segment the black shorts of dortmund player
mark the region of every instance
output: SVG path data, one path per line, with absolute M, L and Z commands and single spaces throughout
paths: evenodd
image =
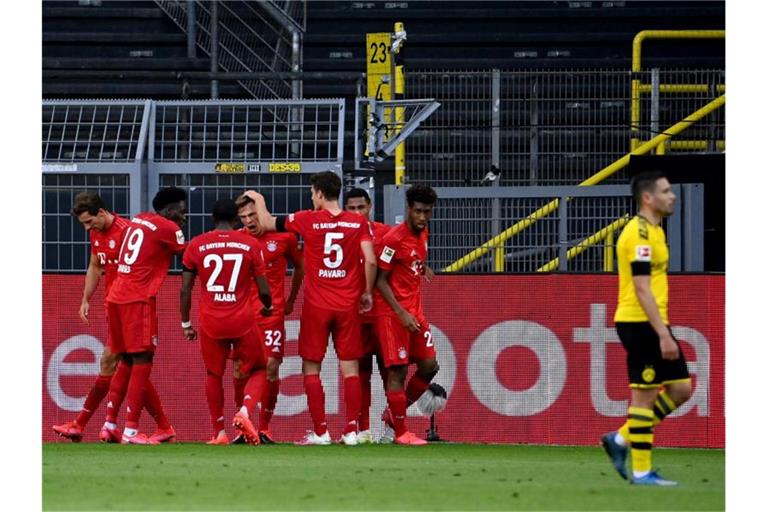
M 680 355 L 677 360 L 666 360 L 662 358 L 661 350 L 659 344 L 659 338 L 654 329 L 649 322 L 616 322 L 616 328 L 619 338 L 627 353 L 627 364 L 630 388 L 654 388 L 666 384 L 689 380 L 690 376 L 682 350 L 678 351 Z M 679 349 L 681 345 L 675 340 Z

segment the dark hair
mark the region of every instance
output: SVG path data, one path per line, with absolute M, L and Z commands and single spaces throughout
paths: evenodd
M 87 212 L 93 216 L 97 215 L 100 209 L 109 210 L 103 199 L 96 192 L 89 192 L 82 192 L 76 195 L 71 212 L 75 217 L 79 217 L 82 213 Z
M 634 176 L 631 181 L 631 191 L 634 199 L 638 207 L 642 204 L 642 194 L 645 192 L 653 193 L 656 187 L 656 183 L 659 179 L 666 178 L 666 176 L 662 171 L 654 170 L 644 171 Z
M 233 222 L 238 219 L 236 202 L 231 199 L 228 198 L 224 199 L 219 199 L 213 204 L 212 215 L 214 223 L 227 222 Z
M 247 205 L 253 203 L 255 204 L 253 200 L 248 196 L 244 193 L 238 197 L 235 201 L 235 204 L 237 208 L 238 209 L 242 208 Z
M 350 190 L 345 194 L 345 204 L 349 199 L 356 198 L 365 198 L 366 203 L 370 204 L 371 200 L 369 195 L 364 189 L 358 188 L 354 188 Z
M 155 211 L 159 212 L 171 204 L 187 200 L 187 193 L 182 189 L 175 187 L 168 187 L 159 190 L 153 199 L 152 204 Z
M 434 205 L 437 200 L 437 195 L 433 189 L 430 186 L 421 184 L 416 184 L 409 188 L 406 193 L 406 199 L 409 207 L 413 207 L 414 203 L 417 202 L 427 205 Z
M 341 180 L 338 175 L 331 171 L 325 171 L 319 173 L 313 174 L 310 180 L 310 184 L 318 191 L 322 192 L 326 200 L 331 201 L 338 200 L 342 185 Z

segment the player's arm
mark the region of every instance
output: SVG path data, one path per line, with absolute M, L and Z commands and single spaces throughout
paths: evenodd
M 288 298 L 286 300 L 284 315 L 289 315 L 293 310 L 296 299 L 302 283 L 305 272 L 303 254 L 297 250 L 294 254 L 288 253 L 288 258 L 292 263 L 294 267 L 294 270 L 291 282 L 291 286 Z
M 379 268 L 376 283 L 377 288 L 384 299 L 397 315 L 404 327 L 413 332 L 418 332 L 421 327 L 417 319 L 401 306 L 396 299 L 388 281 L 391 271 L 387 269 Z
M 372 241 L 368 240 L 363 240 L 360 244 L 364 259 L 365 289 L 360 298 L 360 311 L 364 313 L 371 310 L 373 304 L 372 297 L 373 288 L 376 284 L 377 266 L 375 254 Z
M 424 262 L 423 270 L 423 274 L 427 282 L 429 283 L 433 280 L 435 276 L 435 272 L 434 271 L 430 266 L 425 263 Z
M 180 294 L 180 307 L 181 321 L 184 337 L 188 340 L 194 340 L 196 337 L 196 331 L 192 327 L 190 318 L 190 314 L 192 298 L 192 291 L 196 277 L 195 272 L 191 269 L 184 267 L 182 274 L 182 284 Z
M 650 289 L 650 275 L 635 275 L 633 265 L 633 281 L 635 293 L 642 308 L 648 317 L 650 323 L 658 335 L 663 359 L 673 360 L 679 358 L 679 351 L 677 345 L 674 341 L 668 327 L 663 321 L 658 306 Z
M 82 321 L 87 325 L 89 324 L 89 306 L 90 300 L 97 288 L 103 268 L 98 255 L 91 253 L 89 265 L 86 274 L 82 300 L 79 310 L 79 315 Z
M 263 306 L 261 312 L 262 316 L 269 316 L 272 312 L 272 302 L 271 293 L 268 282 L 264 275 L 256 275 L 256 281 L 259 298 Z
M 256 209 L 259 222 L 264 231 L 285 231 L 285 229 L 279 229 L 277 217 L 272 216 L 267 207 L 263 195 L 253 190 L 247 190 L 243 195 L 247 196 L 254 202 Z

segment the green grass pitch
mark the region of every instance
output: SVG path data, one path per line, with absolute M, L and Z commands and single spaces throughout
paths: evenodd
M 305 447 L 282 445 L 252 447 L 243 445 L 218 447 L 184 443 L 158 446 L 136 446 L 54 443 L 43 445 L 43 510 L 471 510 L 725 510 L 725 454 L 723 450 L 655 449 L 654 462 L 665 477 L 681 481 L 678 488 L 648 488 L 631 486 L 617 475 L 600 447 L 434 444 L 423 447 L 405 447 L 388 445 Z

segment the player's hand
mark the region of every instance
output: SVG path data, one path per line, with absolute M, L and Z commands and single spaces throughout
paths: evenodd
M 263 195 L 254 190 L 248 190 L 243 193 L 243 195 L 248 197 L 256 203 L 258 203 L 260 199 L 261 200 L 263 201 L 264 199 Z
M 197 333 L 193 327 L 189 327 L 187 328 L 183 328 L 183 334 L 186 340 L 193 341 L 197 338 Z
M 418 321 L 412 314 L 405 310 L 398 314 L 400 320 L 403 326 L 407 329 L 412 332 L 416 332 L 420 331 L 421 327 L 420 323 Z
M 81 320 L 87 325 L 89 325 L 89 321 L 88 317 L 89 313 L 89 303 L 87 300 L 83 299 L 80 306 L 79 311 L 79 315 Z
M 359 302 L 359 313 L 365 313 L 370 312 L 373 306 L 372 294 L 368 292 L 364 292 L 360 297 Z
M 435 276 L 435 274 L 432 268 L 425 264 L 424 267 L 424 272 L 423 274 L 425 278 L 428 283 L 431 283 Z
M 293 312 L 294 306 L 294 300 L 287 299 L 285 304 L 284 311 L 284 313 L 286 316 L 291 314 Z
M 679 351 L 677 343 L 675 342 L 670 333 L 666 333 L 660 337 L 660 347 L 663 359 L 668 360 L 675 360 L 679 358 Z

